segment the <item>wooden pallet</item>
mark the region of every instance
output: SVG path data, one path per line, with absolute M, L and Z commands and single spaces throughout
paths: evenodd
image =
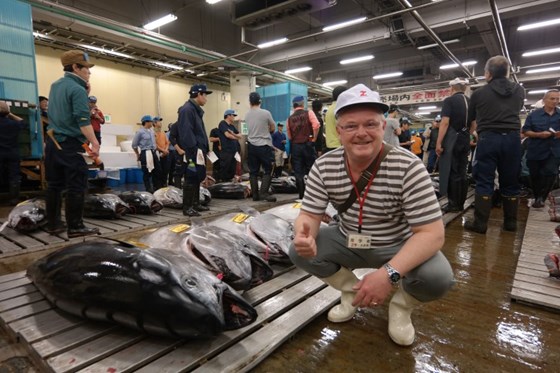
M 190 218 L 182 214 L 182 210 L 165 208 L 156 214 L 152 215 L 126 215 L 121 218 L 112 220 L 103 219 L 85 218 L 84 222 L 89 226 L 99 228 L 102 237 L 113 238 L 121 237 L 141 231 L 168 225 L 190 222 Z M 24 234 L 7 227 L 0 234 L 0 259 L 41 251 L 46 251 L 56 249 L 74 243 L 82 242 L 84 238 L 77 238 L 69 239 L 66 233 L 51 235 L 41 230 Z M 209 205 L 210 211 L 202 213 L 202 218 L 207 219 L 231 212 L 239 211 L 240 205 L 253 207 L 258 210 L 263 210 L 283 203 L 287 203 L 296 200 L 297 194 L 276 194 L 278 202 L 274 203 L 255 201 L 249 199 L 237 200 L 213 199 Z M 0 218 L 0 225 L 7 220 Z
M 244 297 L 254 305 L 259 315 L 254 323 L 242 329 L 226 332 L 213 339 L 198 341 L 189 341 L 167 338 L 152 337 L 114 325 L 82 320 L 52 308 L 22 272 L 0 277 L 0 326 L 6 330 L 10 337 L 21 342 L 39 368 L 46 372 L 185 372 L 190 371 L 219 372 L 244 372 L 255 366 L 288 338 L 339 300 L 339 292 L 327 286 L 320 280 L 292 266 L 271 280 L 245 293 Z M 369 270 L 356 270 L 358 276 L 365 274 Z
M 542 209 L 530 209 L 522 245 L 514 277 L 511 293 L 511 298 L 516 301 L 528 304 L 537 305 L 560 310 L 560 280 L 549 277 L 547 269 L 544 263 L 544 258 L 547 253 L 560 253 L 560 240 L 553 229 L 560 223 L 556 222 L 551 222 L 547 212 L 548 206 Z

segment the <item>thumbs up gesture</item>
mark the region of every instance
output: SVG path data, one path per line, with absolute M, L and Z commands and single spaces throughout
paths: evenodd
M 296 224 L 296 229 L 295 236 L 293 241 L 296 252 L 302 257 L 307 258 L 311 258 L 316 256 L 317 250 L 315 238 L 311 233 L 311 227 L 309 222 L 304 221 L 300 224 Z

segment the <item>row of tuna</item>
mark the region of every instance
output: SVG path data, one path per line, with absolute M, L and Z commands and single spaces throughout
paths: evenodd
M 243 327 L 257 319 L 257 311 L 237 292 L 247 290 L 272 278 L 274 272 L 268 263 L 289 263 L 288 250 L 293 238 L 293 221 L 299 212 L 300 203 L 291 203 L 260 213 L 253 209 L 244 209 L 237 213 L 228 214 L 207 223 L 195 219 L 191 226 L 180 224 L 160 228 L 141 237 L 133 243 L 111 242 L 103 240 L 89 241 L 64 248 L 37 261 L 28 268 L 28 275 L 46 298 L 57 307 L 74 315 L 95 320 L 109 321 L 151 334 L 187 338 L 208 337 L 227 330 Z

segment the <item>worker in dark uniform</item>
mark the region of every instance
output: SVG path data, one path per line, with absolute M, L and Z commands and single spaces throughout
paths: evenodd
M 436 152 L 439 157 L 439 173 L 440 195 L 448 197 L 448 204 L 442 211 L 447 212 L 463 211 L 468 187 L 467 175 L 468 157 L 470 149 L 470 126 L 467 122 L 469 99 L 464 95 L 469 83 L 467 79 L 457 78 L 449 82 L 453 94 L 444 100 L 441 113 L 442 119 L 440 123 L 436 147 Z
M 521 164 L 521 147 L 520 130 L 521 126 L 519 112 L 523 108 L 525 95 L 523 87 L 509 80 L 510 64 L 504 56 L 494 56 L 487 61 L 485 68 L 485 78 L 488 84 L 478 89 L 472 94 L 469 107 L 469 120 L 472 124 L 470 130 L 478 132 L 478 140 L 473 167 L 473 177 L 475 181 L 475 205 L 474 220 L 465 222 L 464 229 L 485 235 L 492 205 L 492 196 L 494 192 L 494 180 L 497 169 L 499 176 L 500 193 L 502 194 L 504 219 L 503 229 L 507 231 L 515 231 L 517 227 L 517 216 L 520 188 L 519 180 Z
M 208 211 L 209 208 L 200 204 L 200 183 L 206 178 L 206 168 L 205 161 L 209 148 L 208 138 L 203 120 L 204 112 L 202 108 L 207 102 L 207 95 L 212 93 L 205 84 L 194 84 L 189 91 L 190 98 L 180 109 L 177 125 L 177 136 L 176 147 L 178 154 L 186 165 L 184 169 L 183 198 L 183 214 L 187 216 L 200 216 L 199 211 Z
M 22 118 L 10 112 L 10 108 L 5 101 L 0 101 L 0 169 L 7 169 L 7 178 L 9 185 L 9 204 L 13 206 L 17 204 L 19 200 L 20 184 L 20 157 L 18 143 L 18 137 L 21 130 L 25 129 L 28 125 Z
M 46 143 L 45 156 L 45 163 L 46 179 L 48 184 L 47 193 L 47 231 L 52 234 L 62 233 L 66 228 L 69 238 L 90 235 L 99 233 L 98 228 L 86 228 L 83 223 L 83 212 L 85 192 L 87 188 L 88 168 L 83 156 L 84 151 L 83 144 L 89 142 L 92 156 L 99 156 L 99 144 L 90 122 L 90 112 L 88 104 L 88 98 L 90 70 L 94 65 L 89 62 L 88 54 L 79 50 L 71 50 L 62 54 L 61 61 L 65 72 L 64 76 L 51 85 L 49 100 L 49 122 L 48 131 L 53 131 L 53 137 L 49 137 Z M 67 227 L 62 222 L 60 216 L 62 193 L 66 188 L 65 207 Z
M 410 120 L 406 117 L 402 117 L 400 120 L 401 130 L 401 134 L 398 136 L 399 140 L 399 145 L 404 148 L 410 151 L 412 143 L 411 134 L 410 129 L 409 131 L 410 124 Z

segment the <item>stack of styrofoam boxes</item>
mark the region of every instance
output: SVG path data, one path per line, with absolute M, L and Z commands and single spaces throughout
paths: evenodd
M 130 125 L 110 124 L 106 124 L 101 127 L 102 143 L 100 151 L 100 157 L 103 161 L 109 179 L 108 183 L 110 187 L 126 182 L 120 178 L 124 173 L 120 172 L 121 169 L 132 168 L 139 168 L 137 158 L 131 147 L 122 147 L 117 142 L 117 136 L 124 136 L 129 140 L 124 142 L 131 142 L 135 132 L 134 126 Z

